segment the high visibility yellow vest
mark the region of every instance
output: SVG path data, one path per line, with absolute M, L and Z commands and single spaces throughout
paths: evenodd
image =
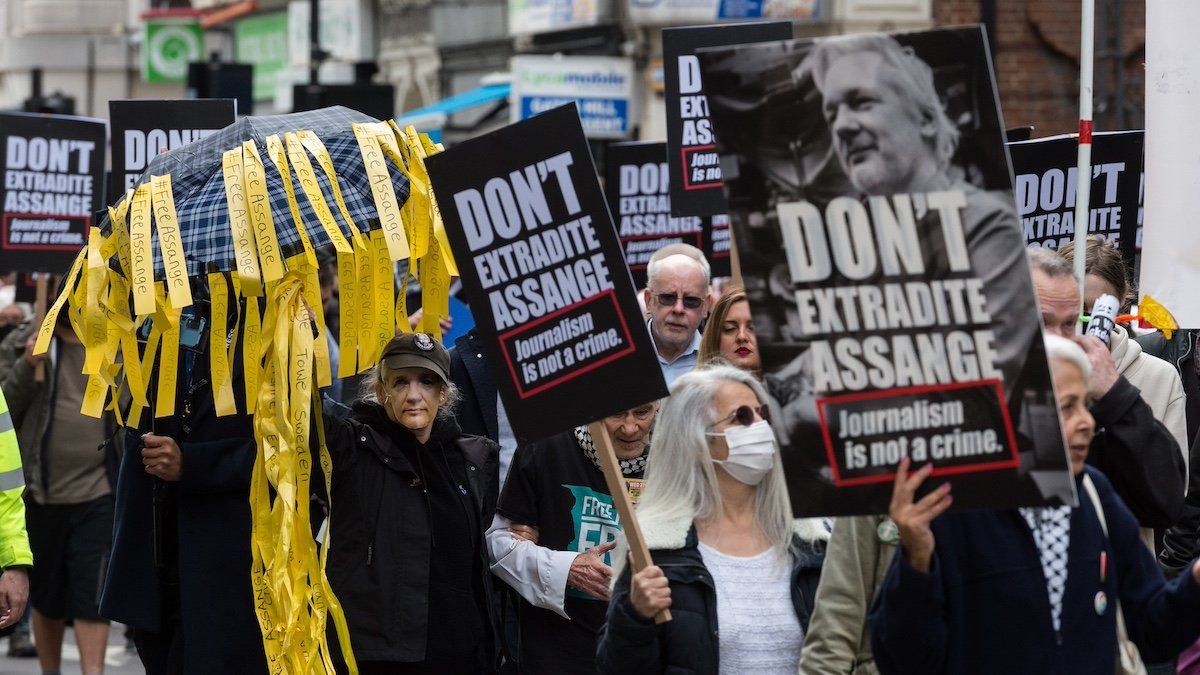
M 8 404 L 0 391 L 0 569 L 18 565 L 32 565 L 33 561 L 26 530 L 25 506 L 22 497 L 25 484 L 18 442 Z

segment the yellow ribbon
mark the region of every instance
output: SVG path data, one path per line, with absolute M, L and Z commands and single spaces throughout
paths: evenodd
M 190 306 L 192 302 L 186 264 L 174 201 L 170 175 L 151 177 L 153 210 L 164 267 L 164 275 L 171 304 L 180 308 Z
M 250 215 L 246 198 L 244 168 L 241 147 L 224 152 L 222 162 L 224 183 L 227 201 L 232 241 L 235 253 L 237 271 L 248 295 L 261 295 L 261 278 L 255 240 L 250 224 Z

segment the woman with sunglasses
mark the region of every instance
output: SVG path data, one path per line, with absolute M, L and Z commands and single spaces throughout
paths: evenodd
M 600 673 L 796 673 L 803 635 L 811 609 L 829 531 L 818 521 L 793 521 L 775 438 L 767 419 L 766 392 L 749 372 L 720 364 L 683 375 L 675 383 L 658 419 L 646 474 L 646 486 L 638 506 L 638 520 L 655 564 L 635 573 L 626 565 L 623 545 L 614 557 L 616 581 L 598 649 L 597 664 Z M 663 609 L 671 609 L 673 621 L 657 626 L 652 618 Z

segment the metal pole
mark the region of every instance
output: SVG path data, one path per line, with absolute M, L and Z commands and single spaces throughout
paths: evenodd
M 319 29 L 320 21 L 320 0 L 310 0 L 309 4 L 310 8 L 310 51 L 309 82 L 310 86 L 314 86 L 318 85 L 319 70 L 323 54 L 321 50 Z
M 1084 293 L 1084 285 L 1087 235 L 1089 230 L 1089 206 L 1091 175 L 1091 148 L 1093 125 L 1092 117 L 1094 42 L 1095 0 L 1082 0 L 1081 21 L 1081 55 L 1079 101 L 1079 127 L 1076 199 L 1074 215 L 1075 238 L 1074 257 L 1074 270 L 1079 284 L 1081 301 Z

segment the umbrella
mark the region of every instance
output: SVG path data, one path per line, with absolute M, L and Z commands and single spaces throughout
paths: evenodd
M 352 127 L 356 124 L 379 124 L 374 118 L 341 106 L 312 111 L 266 117 L 246 117 L 212 135 L 162 154 L 152 160 L 137 185 L 149 185 L 153 176 L 171 175 L 182 248 L 186 253 L 188 276 L 201 276 L 215 269 L 225 271 L 235 269 L 235 250 L 230 228 L 229 209 L 223 167 L 224 154 L 251 141 L 256 146 L 265 170 L 266 192 L 279 243 L 285 256 L 301 252 L 303 243 L 296 228 L 279 224 L 293 222 L 284 182 L 275 163 L 267 158 L 268 138 L 275 135 L 283 143 L 286 132 L 311 131 L 324 145 L 337 175 L 342 197 L 353 223 L 360 231 L 368 232 L 368 222 L 379 219 L 360 148 Z M 312 248 L 321 249 L 332 244 L 290 163 L 292 190 Z M 351 236 L 350 226 L 337 208 L 330 181 L 309 152 L 320 191 L 343 235 Z M 391 172 L 392 186 L 401 205 L 407 199 L 409 188 L 407 176 L 393 165 Z M 155 235 L 152 248 L 155 278 L 164 279 L 162 252 Z
M 456 272 L 424 165 L 424 157 L 441 149 L 425 137 L 341 107 L 303 113 L 244 119 L 207 138 L 156 157 L 134 188 L 109 210 L 106 222 L 90 231 L 88 244 L 70 271 L 62 294 L 48 312 L 35 353 L 44 352 L 57 315 L 70 299 L 69 317 L 86 350 L 84 373 L 89 376 L 83 411 L 97 417 L 107 407 L 122 421 L 117 395 L 124 386 L 130 393 L 129 424 L 135 427 L 151 401 L 150 380 L 158 382 L 152 418 L 173 415 L 182 311 L 192 305 L 192 289 L 207 282 L 210 374 L 217 415 L 234 414 L 240 409 L 230 369 L 240 348 L 245 369 L 241 411 L 253 415 L 258 454 L 251 482 L 253 582 L 266 655 L 271 672 L 334 672 L 326 637 L 326 618 L 333 620 L 347 665 L 356 670 L 344 618 L 324 572 L 329 537 L 318 552 L 308 529 L 309 447 L 317 446 L 327 488 L 331 466 L 320 423 L 312 440 L 309 420 L 320 411 L 317 390 L 331 381 L 328 346 L 320 308 L 317 250 L 333 248 L 337 262 L 341 304 L 339 377 L 373 367 L 383 345 L 399 330 L 409 330 L 403 290 L 413 269 L 422 284 L 423 329 L 432 329 L 448 311 L 449 280 Z M 398 301 L 393 262 L 408 260 Z M 149 329 L 142 347 L 137 336 Z

